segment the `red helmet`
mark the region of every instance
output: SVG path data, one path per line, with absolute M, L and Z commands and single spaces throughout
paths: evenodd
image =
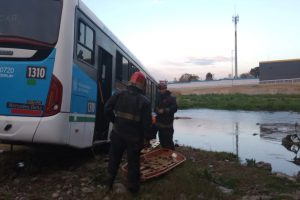
M 158 87 L 159 90 L 162 90 L 167 89 L 167 82 L 165 81 L 160 81 Z
M 143 90 L 145 89 L 146 83 L 146 79 L 143 73 L 139 71 L 134 73 L 133 73 L 130 79 L 130 80 L 129 84 L 135 86 L 140 89 Z

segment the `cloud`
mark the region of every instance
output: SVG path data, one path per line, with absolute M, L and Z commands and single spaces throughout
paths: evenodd
M 181 66 L 185 65 L 185 62 L 179 61 L 163 61 L 162 63 L 163 65 L 176 66 Z
M 198 58 L 194 57 L 188 57 L 184 59 L 181 61 L 165 61 L 162 63 L 166 65 L 179 66 L 189 65 L 204 66 L 212 66 L 218 63 L 223 62 L 231 62 L 231 58 L 219 56 L 215 57 L 209 57 L 211 58 L 203 57 Z
M 186 58 L 188 59 L 184 62 L 187 64 L 200 65 L 202 66 L 213 65 L 220 62 L 227 62 L 231 61 L 230 58 L 226 57 L 217 56 L 219 57 L 203 58 L 198 58 L 192 57 Z

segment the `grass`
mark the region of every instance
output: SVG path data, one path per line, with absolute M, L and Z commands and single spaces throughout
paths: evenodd
M 181 152 L 188 158 L 186 162 L 165 175 L 151 181 L 142 184 L 141 192 L 138 194 L 136 199 L 242 199 L 242 197 L 249 195 L 265 195 L 271 198 L 286 199 L 294 199 L 287 196 L 298 190 L 300 184 L 296 182 L 292 182 L 281 178 L 277 178 L 269 172 L 255 167 L 249 167 L 241 165 L 237 157 L 233 153 L 217 152 L 209 152 L 187 147 L 181 147 L 177 150 Z M 233 191 L 229 194 L 222 193 L 219 187 L 224 187 Z
M 261 110 L 268 111 L 291 111 L 300 112 L 300 95 L 286 95 L 282 94 L 266 95 L 258 95 L 236 94 L 206 94 L 204 95 L 177 95 L 177 104 L 180 109 L 201 108 L 219 109 L 230 110 L 242 110 L 263 111 Z

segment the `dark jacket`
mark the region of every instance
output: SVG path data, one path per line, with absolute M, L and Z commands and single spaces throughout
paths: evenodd
M 138 142 L 142 144 L 144 139 L 149 139 L 151 136 L 151 104 L 147 97 L 143 95 L 143 91 L 133 86 L 128 86 L 127 89 L 116 93 L 106 102 L 104 109 L 104 114 L 110 121 L 114 123 L 111 139 L 114 137 L 120 137 L 126 141 L 131 142 Z
M 173 125 L 174 115 L 175 112 L 177 112 L 177 107 L 176 98 L 173 96 L 171 96 L 171 92 L 167 90 L 164 94 L 159 94 L 157 102 L 156 101 L 155 111 L 157 115 L 156 120 L 157 124 L 169 125 Z M 163 113 L 161 114 L 157 113 L 159 109 L 163 109 Z

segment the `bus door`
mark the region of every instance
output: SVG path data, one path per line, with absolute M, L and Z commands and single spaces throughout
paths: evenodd
M 94 136 L 94 140 L 106 140 L 108 135 L 109 122 L 104 118 L 104 105 L 111 95 L 112 85 L 112 62 L 113 56 L 106 51 L 100 47 L 99 46 L 98 56 L 98 60 L 97 83 L 98 87 L 97 94 L 97 102 L 96 119 Z

